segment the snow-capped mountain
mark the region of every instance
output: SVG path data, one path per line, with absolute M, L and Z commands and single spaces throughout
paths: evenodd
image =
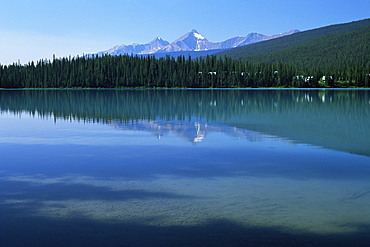
M 157 52 L 167 52 L 186 51 L 199 51 L 208 50 L 208 47 L 213 44 L 210 42 L 204 37 L 195 30 L 193 29 L 192 31 L 182 36 L 178 39 L 173 42 L 160 50 Z
M 119 55 L 122 54 L 151 54 L 157 52 L 163 48 L 169 45 L 170 43 L 166 41 L 159 37 L 158 37 L 146 44 L 137 44 L 135 43 L 131 45 L 127 45 L 125 44 L 116 46 L 106 51 L 100 52 L 98 53 L 101 54 Z
M 194 52 L 232 49 L 233 48 L 247 45 L 267 40 L 281 37 L 299 32 L 300 31 L 295 29 L 288 32 L 272 35 L 266 35 L 255 33 L 251 33 L 244 37 L 240 37 L 240 36 L 232 38 L 219 42 L 210 42 L 203 36 L 194 29 L 171 43 L 168 42 L 159 37 L 146 44 L 119 45 L 105 51 L 100 52 L 97 54 L 121 55 L 119 54 L 139 55 L 158 54 L 189 51 Z

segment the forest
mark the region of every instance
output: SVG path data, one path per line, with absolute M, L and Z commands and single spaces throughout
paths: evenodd
M 217 55 L 222 57 L 226 55 L 226 56 L 234 59 L 243 58 L 249 59 L 251 57 L 269 54 L 279 53 L 281 51 L 289 50 L 289 48 L 299 48 L 303 45 L 309 44 L 315 47 L 309 51 L 311 52 L 315 52 L 315 55 L 321 55 L 321 57 L 312 56 L 308 58 L 318 58 L 321 60 L 325 60 L 322 58 L 332 58 L 325 52 L 329 50 L 333 52 L 341 53 L 345 52 L 349 55 L 355 57 L 359 55 L 364 55 L 364 53 L 359 53 L 358 49 L 351 50 L 354 48 L 360 43 L 369 47 L 369 35 L 370 19 L 364 19 L 366 20 L 357 21 L 349 23 L 333 25 L 301 32 L 275 39 L 264 41 L 218 53 Z M 301 59 L 304 55 L 306 59 L 308 54 L 303 53 L 299 50 L 294 50 L 295 54 L 290 51 L 290 54 Z M 330 42 L 330 44 L 325 44 L 326 40 Z M 292 57 L 284 57 L 285 60 Z M 301 62 L 305 63 L 305 58 Z M 347 45 L 351 43 L 351 47 Z
M 369 27 L 351 32 L 319 38 L 302 44 L 279 50 L 274 52 L 244 57 L 246 61 L 257 63 L 262 61 L 272 63 L 279 61 L 285 63 L 294 64 L 301 67 L 319 67 L 322 69 L 327 69 L 334 68 L 343 71 L 352 66 L 359 67 L 365 67 L 370 74 L 370 25 Z M 334 75 L 340 73 L 334 71 Z
M 280 62 L 270 63 L 255 63 L 242 60 L 211 55 L 194 59 L 182 56 L 175 58 L 169 56 L 157 59 L 153 56 L 146 57 L 122 55 L 118 56 L 89 56 L 61 58 L 54 58 L 50 60 L 41 60 L 23 65 L 18 64 L 6 65 L 0 65 L 0 88 L 141 88 L 233 88 L 256 87 L 369 87 L 370 72 L 369 68 L 362 66 L 354 61 L 350 64 L 346 63 L 339 70 L 335 68 L 324 68 L 312 66 L 306 68 Z

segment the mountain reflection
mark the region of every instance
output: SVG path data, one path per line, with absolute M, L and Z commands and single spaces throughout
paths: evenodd
M 268 136 L 261 133 L 238 128 L 224 125 L 219 125 L 212 123 L 204 123 L 189 121 L 191 122 L 174 123 L 176 122 L 163 122 L 163 120 L 158 120 L 156 121 L 144 121 L 133 124 L 122 123 L 118 122 L 112 122 L 111 125 L 115 128 L 119 130 L 139 131 L 148 132 L 160 139 L 164 136 L 171 133 L 180 137 L 185 141 L 190 142 L 194 144 L 198 143 L 204 140 L 209 134 L 214 133 L 223 133 L 238 139 L 245 139 L 251 142 L 256 142 L 262 140 Z
M 41 118 L 52 118 L 56 121 L 66 120 L 99 122 L 110 124 L 116 128 L 146 131 L 160 138 L 165 134 L 171 132 L 193 143 L 201 142 L 209 133 L 220 132 L 254 141 L 266 135 L 272 135 L 297 142 L 310 144 L 352 153 L 370 156 L 370 90 L 365 90 L 0 90 L 0 112 L 9 111 L 15 114 L 21 114 L 25 112 Z

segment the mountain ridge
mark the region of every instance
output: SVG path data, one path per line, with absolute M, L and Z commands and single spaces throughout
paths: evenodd
M 122 55 L 126 54 L 131 55 L 148 55 L 163 56 L 163 54 L 170 53 L 174 55 L 179 52 L 179 54 L 186 52 L 202 52 L 202 54 L 213 53 L 217 50 L 226 50 L 247 45 L 281 37 L 300 32 L 297 28 L 287 32 L 271 35 L 265 35 L 257 33 L 250 33 L 246 36 L 239 36 L 231 38 L 218 42 L 211 42 L 197 31 L 194 29 L 183 35 L 171 43 L 158 37 L 146 44 L 140 44 L 134 43 L 130 45 L 125 44 L 116 46 L 107 50 L 96 53 L 102 55 L 106 54 L 115 56 L 116 55 Z

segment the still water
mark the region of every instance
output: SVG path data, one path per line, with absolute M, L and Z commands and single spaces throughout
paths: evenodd
M 365 90 L 1 90 L 0 98 L 0 246 L 368 246 L 370 241 L 370 90 Z

